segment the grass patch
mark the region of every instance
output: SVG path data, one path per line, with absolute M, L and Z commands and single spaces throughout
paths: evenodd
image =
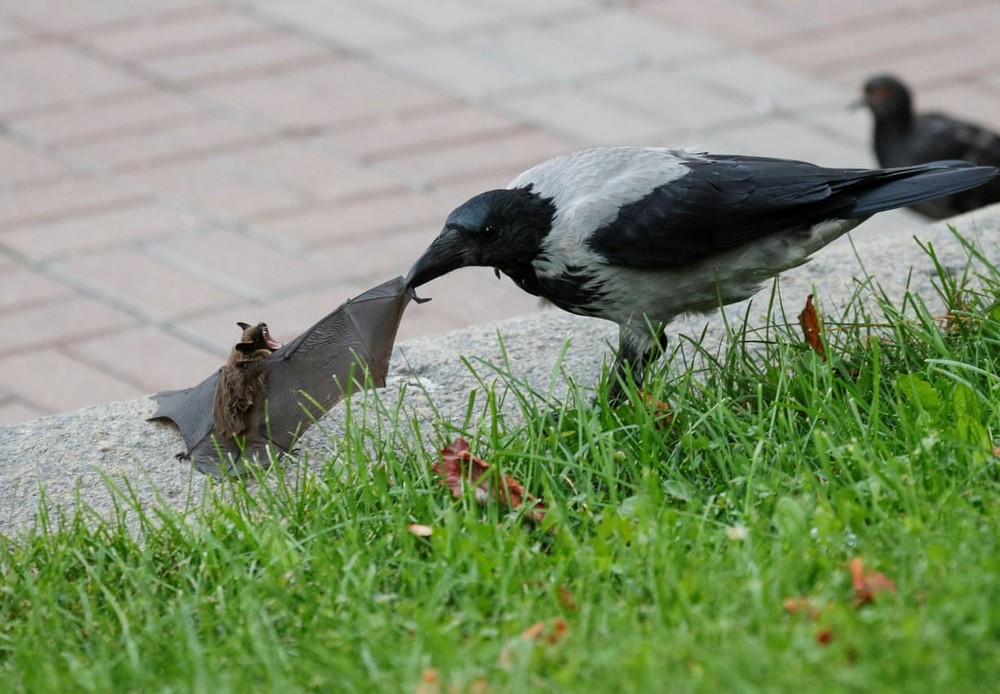
M 302 470 L 275 471 L 268 484 L 229 483 L 193 518 L 165 509 L 136 509 L 126 488 L 116 518 L 55 517 L 41 533 L 0 541 L 0 691 L 410 691 L 422 683 L 423 691 L 989 691 L 1000 674 L 1000 461 L 997 454 L 1000 393 L 1000 272 L 969 248 L 971 273 L 955 279 L 940 268 L 938 283 L 951 317 L 939 321 L 915 295 L 896 307 L 882 300 L 873 316 L 857 301 L 826 326 L 827 361 L 803 345 L 799 331 L 772 321 L 760 332 L 737 330 L 720 354 L 700 352 L 693 368 L 674 351 L 651 380 L 647 394 L 671 405 L 664 419 L 639 394 L 617 410 L 577 387 L 557 404 L 517 380 L 504 365 L 472 364 L 484 381 L 461 424 L 436 423 L 435 444 L 463 435 L 480 455 L 544 499 L 550 511 L 540 527 L 501 507 L 454 499 L 430 472 L 431 455 L 418 443 L 426 434 L 398 403 L 356 399 L 339 455 L 318 475 Z M 854 605 L 848 562 L 856 556 L 899 586 L 862 608 Z M 784 610 L 787 598 L 805 598 L 819 615 Z M 431 537 L 417 537 L 406 529 L 413 522 L 433 527 Z M 543 621 L 540 638 L 518 636 Z M 124 516 L 138 513 L 138 534 Z

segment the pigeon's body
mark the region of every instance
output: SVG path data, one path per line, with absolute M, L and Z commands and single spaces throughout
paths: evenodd
M 961 162 L 944 162 L 894 170 L 827 169 L 796 161 L 726 155 L 718 156 L 658 148 L 606 147 L 579 151 L 544 162 L 515 178 L 507 189 L 481 193 L 453 211 L 439 237 L 410 271 L 408 282 L 415 287 L 460 266 L 489 265 L 511 277 L 524 290 L 543 297 L 570 312 L 613 320 L 621 326 L 620 368 L 629 363 L 637 382 L 659 334 L 649 328 L 665 325 L 683 312 L 708 310 L 752 296 L 769 278 L 807 261 L 810 255 L 875 213 L 970 188 L 993 178 L 997 170 L 972 167 Z
M 915 114 L 911 94 L 905 85 L 896 78 L 882 75 L 868 79 L 864 89 L 864 101 L 874 116 L 873 146 L 880 166 L 889 167 L 911 166 L 944 159 L 965 161 L 977 165 L 1000 166 L 1000 135 L 984 127 L 940 113 Z M 977 188 L 913 205 L 913 209 L 931 218 L 940 219 L 1000 201 L 1000 178 L 992 182 Z

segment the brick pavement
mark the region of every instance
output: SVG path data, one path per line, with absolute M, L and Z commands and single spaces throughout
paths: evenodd
M 545 0 L 307 0 L 216 2 L 209 0 L 6 0 L 0 8 L 0 316 L 7 327 L 6 349 L 0 360 L 0 423 L 193 383 L 217 365 L 235 336 L 235 321 L 266 319 L 279 337 L 290 338 L 341 301 L 407 268 L 451 208 L 470 194 L 496 186 L 542 158 L 591 143 L 667 144 L 802 158 L 833 165 L 870 165 L 867 116 L 844 110 L 863 76 L 879 68 L 896 70 L 919 86 L 919 105 L 952 110 L 1000 127 L 1000 49 L 994 40 L 1000 16 L 995 0 L 856 0 L 825 4 L 799 0 Z M 536 302 L 483 268 L 436 280 L 427 290 L 436 300 L 409 312 L 400 332 L 403 339 L 533 311 Z M 869 222 L 867 229 L 917 224 L 917 218 L 900 211 Z

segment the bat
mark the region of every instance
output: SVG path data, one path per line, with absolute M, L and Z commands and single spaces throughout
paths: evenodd
M 245 474 L 247 461 L 266 466 L 272 457 L 289 453 L 300 435 L 343 397 L 353 380 L 363 384 L 366 372 L 376 387 L 384 387 L 394 341 L 403 312 L 411 299 L 421 302 L 400 276 L 369 290 L 341 305 L 291 342 L 281 346 L 271 340 L 265 324 L 240 324 L 245 337 L 235 347 L 226 364 L 195 387 L 162 392 L 152 396 L 159 407 L 149 420 L 170 420 L 178 426 L 188 450 L 177 457 L 191 460 L 196 470 L 216 477 Z M 248 395 L 250 404 L 235 402 Z

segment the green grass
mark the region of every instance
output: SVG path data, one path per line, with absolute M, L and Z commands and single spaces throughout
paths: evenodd
M 266 485 L 227 482 L 196 516 L 163 509 L 137 509 L 124 489 L 119 517 L 102 522 L 84 514 L 49 520 L 45 531 L 0 543 L 0 691 L 413 691 L 425 670 L 435 668 L 446 691 L 661 691 L 993 691 L 1000 673 L 1000 461 L 994 450 L 1000 434 L 1000 273 L 969 249 L 976 272 L 955 280 L 941 270 L 938 285 L 954 317 L 944 326 L 914 295 L 898 308 L 882 302 L 873 317 L 855 302 L 827 326 L 828 362 L 803 346 L 799 329 L 770 323 L 761 331 L 738 330 L 720 353 L 697 353 L 694 367 L 672 352 L 653 376 L 647 392 L 671 405 L 671 419 L 658 422 L 641 396 L 615 411 L 586 389 L 573 388 L 559 404 L 533 391 L 500 365 L 471 364 L 488 386 L 471 395 L 466 422 L 423 431 L 397 403 L 356 399 L 339 455 L 319 474 L 279 474 Z M 503 508 L 453 499 L 429 470 L 434 453 L 413 442 L 429 436 L 438 448 L 460 434 L 471 440 L 473 451 L 520 480 L 551 509 L 540 527 Z M 847 563 L 854 556 L 894 580 L 899 590 L 856 608 Z M 526 627 L 556 617 L 565 620 L 566 634 L 555 642 L 517 638 Z M 806 597 L 821 609 L 817 620 L 783 610 L 783 599 Z M 410 522 L 434 527 L 428 539 L 407 532 Z M 821 630 L 833 636 L 828 646 L 816 640 Z M 124 517 L 139 512 L 138 531 Z

